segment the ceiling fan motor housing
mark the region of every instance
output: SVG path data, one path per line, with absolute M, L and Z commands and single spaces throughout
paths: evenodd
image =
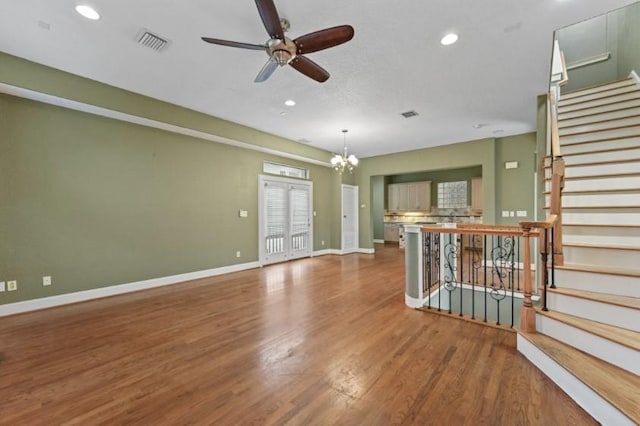
M 292 60 L 296 57 L 297 48 L 293 41 L 285 37 L 285 41 L 278 39 L 270 39 L 267 43 L 268 48 L 267 52 L 269 56 L 275 59 L 279 66 L 283 66 L 288 64 Z

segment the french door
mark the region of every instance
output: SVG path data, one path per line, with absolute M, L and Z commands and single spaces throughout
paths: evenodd
M 260 264 L 267 264 L 294 259 L 311 255 L 313 246 L 312 233 L 312 200 L 313 188 L 311 182 L 282 178 L 261 175 L 259 181 L 259 210 L 259 242 Z

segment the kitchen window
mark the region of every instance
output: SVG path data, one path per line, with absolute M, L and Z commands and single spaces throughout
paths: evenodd
M 468 206 L 467 193 L 467 181 L 456 181 L 454 182 L 445 182 L 437 184 L 438 192 L 437 200 L 438 202 L 438 208 L 464 208 Z

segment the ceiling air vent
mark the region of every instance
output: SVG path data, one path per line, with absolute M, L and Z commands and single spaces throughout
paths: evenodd
M 138 38 L 138 42 L 139 44 L 159 52 L 165 49 L 169 42 L 169 41 L 147 30 L 142 30 Z
M 419 114 L 415 111 L 413 110 L 409 110 L 411 111 L 408 111 L 401 113 L 402 116 L 406 118 L 409 118 L 417 116 Z

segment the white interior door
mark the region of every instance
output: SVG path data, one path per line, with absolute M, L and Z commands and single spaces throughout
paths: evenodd
M 259 203 L 260 207 L 259 220 L 259 251 L 261 264 L 273 263 L 311 255 L 312 247 L 312 182 L 302 182 L 291 179 L 264 176 L 260 176 Z
M 344 185 L 343 183 L 342 188 L 342 253 L 348 253 L 357 251 L 359 246 L 358 205 L 358 186 Z

